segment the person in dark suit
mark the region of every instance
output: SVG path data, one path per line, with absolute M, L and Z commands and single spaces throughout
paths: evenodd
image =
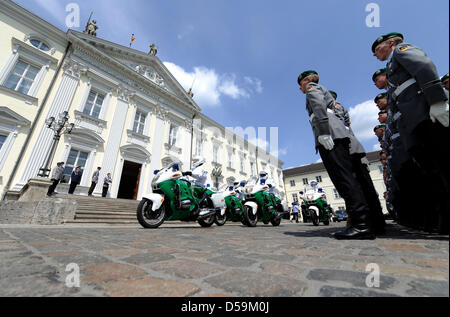
M 80 167 L 76 167 L 75 171 L 72 172 L 71 177 L 71 181 L 68 194 L 73 194 L 77 186 L 81 181 L 82 175 L 81 167 L 79 166 Z
M 64 162 L 58 162 L 57 165 L 53 170 L 51 178 L 52 184 L 49 188 L 47 194 L 47 196 L 51 197 L 51 196 L 55 194 L 55 190 L 60 181 L 63 179 L 64 166 Z

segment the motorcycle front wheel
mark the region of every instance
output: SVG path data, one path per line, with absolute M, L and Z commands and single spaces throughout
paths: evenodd
M 162 225 L 165 219 L 165 209 L 163 204 L 158 210 L 154 211 L 152 210 L 153 204 L 152 200 L 144 199 L 139 203 L 137 210 L 137 217 L 138 221 L 141 225 L 143 227 L 147 229 L 153 229 L 157 228 Z
M 281 223 L 281 218 L 279 217 L 275 217 L 270 220 L 270 221 L 273 226 L 279 226 Z
M 201 227 L 206 227 L 204 228 L 211 227 L 213 225 L 216 219 L 216 215 L 213 215 L 205 219 L 199 219 L 198 222 L 199 223 Z
M 221 226 L 225 225 L 225 224 L 227 220 L 227 216 L 225 212 L 223 216 L 219 214 L 220 215 L 216 215 L 215 220 L 215 222 L 217 226 Z
M 253 214 L 252 209 L 251 207 L 247 206 L 245 206 L 243 215 L 247 226 L 250 227 L 256 227 L 258 218 L 257 219 L 257 214 Z

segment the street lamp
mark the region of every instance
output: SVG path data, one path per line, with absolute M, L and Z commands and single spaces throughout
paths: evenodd
M 51 117 L 46 120 L 45 123 L 48 128 L 54 131 L 54 135 L 52 145 L 47 155 L 45 163 L 43 167 L 41 168 L 38 177 L 48 177 L 50 172 L 50 165 L 53 159 L 58 143 L 60 139 L 62 134 L 71 134 L 71 133 L 75 126 L 75 124 L 73 123 L 68 124 L 69 118 L 68 111 L 63 111 L 65 112 L 60 113 L 57 120 L 55 117 Z

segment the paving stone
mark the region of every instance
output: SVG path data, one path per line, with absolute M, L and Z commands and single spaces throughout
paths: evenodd
M 101 251 L 100 252 L 101 255 L 115 257 L 121 257 L 133 255 L 138 254 L 146 253 L 146 251 L 138 249 L 124 248 L 119 248 L 117 249 L 109 249 Z
M 353 288 L 349 288 L 335 287 L 326 285 L 321 288 L 319 292 L 319 296 L 324 297 L 397 297 L 398 295 L 390 293 L 386 293 L 378 292 L 370 290 L 366 290 Z
M 164 261 L 170 260 L 176 258 L 174 256 L 169 254 L 153 253 L 143 253 L 145 254 L 141 254 L 133 255 L 129 257 L 122 259 L 124 261 L 133 264 L 138 265 Z
M 446 269 L 447 269 L 448 272 L 449 264 L 449 263 L 448 259 L 444 260 L 433 259 L 413 258 L 404 258 L 402 259 L 405 263 L 409 264 L 412 264 L 423 267 L 439 268 Z
M 143 270 L 131 265 L 116 263 L 109 263 L 95 264 L 84 266 L 82 273 L 82 280 L 89 283 L 92 282 L 96 283 L 100 283 L 115 280 L 131 279 L 147 275 L 146 271 Z
M 291 250 L 287 250 L 282 252 L 289 255 L 311 257 L 323 257 L 327 255 L 326 253 L 322 252 L 306 250 L 298 249 L 295 249 Z
M 362 256 L 382 256 L 385 254 L 383 250 L 379 248 L 375 247 L 368 247 L 370 248 L 365 248 L 359 252 L 359 255 Z
M 384 244 L 379 246 L 386 249 L 386 250 L 393 251 L 411 252 L 424 253 L 436 252 L 436 250 L 425 248 L 419 245 L 407 244 Z
M 265 262 L 260 264 L 260 267 L 263 273 L 267 273 L 275 275 L 280 275 L 288 277 L 297 278 L 301 278 L 302 274 L 305 270 L 292 265 L 279 263 L 277 262 Z
M 103 287 L 106 294 L 113 297 L 183 297 L 192 296 L 199 292 L 200 288 L 194 284 L 170 280 L 158 279 L 147 277 L 139 280 L 131 280 L 106 283 Z
M 315 269 L 308 272 L 307 279 L 311 280 L 327 282 L 331 281 L 335 281 L 348 283 L 356 287 L 366 287 L 366 279 L 369 273 L 356 272 L 352 271 L 337 270 L 329 269 Z M 380 289 L 388 289 L 394 287 L 397 282 L 396 278 L 385 276 L 380 273 Z
M 221 272 L 223 269 L 213 265 L 196 261 L 180 259 L 181 260 L 175 260 L 168 262 L 162 262 L 153 264 L 149 266 L 152 270 L 159 271 L 169 274 L 173 276 L 185 279 L 196 279 L 201 278 L 217 273 Z
M 379 264 L 380 272 L 381 275 L 396 275 L 409 276 L 419 278 L 441 280 L 448 280 L 448 271 L 444 271 L 436 269 L 417 267 L 397 265 Z M 361 263 L 359 263 L 354 265 L 355 270 L 360 271 L 365 271 L 366 265 Z
M 411 288 L 407 290 L 407 294 L 413 296 L 420 296 L 441 297 L 449 297 L 449 285 L 448 281 L 444 282 L 445 281 L 436 281 L 419 279 L 412 281 L 408 284 Z
M 248 271 L 235 269 L 220 275 L 205 279 L 204 281 L 214 287 L 225 291 L 239 294 L 239 296 L 260 297 L 271 297 L 302 296 L 307 288 L 307 284 L 303 282 L 291 278 L 287 278 L 276 275 L 256 273 Z
M 250 259 L 234 257 L 235 256 L 221 256 L 217 257 L 208 259 L 208 261 L 220 264 L 229 267 L 246 267 L 250 266 L 255 263 L 257 262 L 255 261 Z
M 254 259 L 270 260 L 274 260 L 282 262 L 289 262 L 295 259 L 296 257 L 292 255 L 281 254 L 281 255 L 270 253 L 272 254 L 267 254 L 249 253 L 251 254 L 247 254 L 246 257 Z

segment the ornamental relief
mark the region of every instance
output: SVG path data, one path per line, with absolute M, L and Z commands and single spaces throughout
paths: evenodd
M 165 83 L 165 82 L 164 78 L 160 75 L 152 68 L 148 66 L 144 65 L 129 64 L 130 67 L 136 71 L 136 72 L 150 80 L 157 85 L 164 89 L 168 91 L 170 91 Z

